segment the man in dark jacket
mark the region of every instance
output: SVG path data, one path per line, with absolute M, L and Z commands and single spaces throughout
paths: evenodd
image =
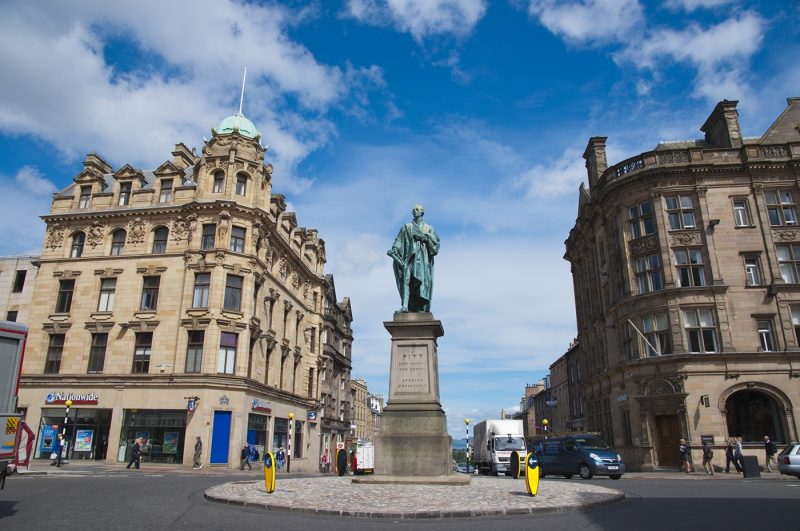
M 130 469 L 131 465 L 135 465 L 136 470 L 140 469 L 141 447 L 141 439 L 136 439 L 131 451 L 131 455 L 130 460 L 126 468 Z
M 250 452 L 249 445 L 245 443 L 241 451 L 240 458 L 240 470 L 244 470 L 245 464 L 252 471 L 252 467 L 249 462 Z
M 777 467 L 777 463 L 775 458 L 775 454 L 777 451 L 777 445 L 772 441 L 770 439 L 768 435 L 764 435 L 764 439 L 766 459 L 766 466 L 767 472 L 772 472 L 772 469 L 771 465 L 773 464 Z

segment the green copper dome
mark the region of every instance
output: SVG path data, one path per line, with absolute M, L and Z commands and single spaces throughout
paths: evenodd
M 220 134 L 228 134 L 233 132 L 237 132 L 244 137 L 255 139 L 261 136 L 254 124 L 241 113 L 235 112 L 234 114 L 223 119 L 216 128 L 215 131 Z

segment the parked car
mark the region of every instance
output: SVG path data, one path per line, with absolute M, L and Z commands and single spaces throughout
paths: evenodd
M 786 475 L 795 476 L 800 480 L 800 443 L 791 443 L 777 456 L 778 469 L 781 474 Z

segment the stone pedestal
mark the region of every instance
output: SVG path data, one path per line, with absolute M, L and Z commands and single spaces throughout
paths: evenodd
M 375 451 L 375 474 L 398 476 L 443 476 L 451 473 L 451 438 L 448 434 L 446 418 L 440 402 L 437 349 L 437 338 L 443 336 L 444 332 L 440 321 L 434 319 L 432 313 L 395 313 L 393 321 L 388 321 L 383 324 L 392 336 L 389 395 L 382 417 L 380 436 L 376 436 Z

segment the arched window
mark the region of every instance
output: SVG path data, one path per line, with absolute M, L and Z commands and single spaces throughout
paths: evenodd
M 70 256 L 74 258 L 81 257 L 83 252 L 85 240 L 85 234 L 82 232 L 76 232 L 72 237 L 72 243 L 71 247 Z
M 213 193 L 223 193 L 224 189 L 224 175 L 225 175 L 223 171 L 218 171 L 214 173 L 213 182 L 213 190 L 212 188 Z
M 111 254 L 113 256 L 117 256 L 121 255 L 125 244 L 126 235 L 126 231 L 122 229 L 114 230 L 112 237 Z
M 247 176 L 241 173 L 237 175 L 236 182 L 236 188 L 235 192 L 237 195 L 244 196 L 246 195 L 247 183 Z
M 735 392 L 726 401 L 725 405 L 729 437 L 742 437 L 743 442 L 763 442 L 764 435 L 769 435 L 771 440 L 780 441 L 786 441 L 783 418 L 779 404 L 774 398 L 762 391 L 748 389 Z
M 166 252 L 167 243 L 168 235 L 169 230 L 165 227 L 158 227 L 154 232 L 154 237 L 152 251 L 153 254 L 162 254 Z

